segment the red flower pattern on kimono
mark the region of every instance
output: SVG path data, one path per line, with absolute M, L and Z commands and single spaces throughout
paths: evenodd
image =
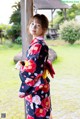
M 42 108 L 37 108 L 35 112 L 36 116 L 39 117 L 45 117 L 46 113 L 46 112 L 47 111 Z
M 45 93 L 49 91 L 50 87 L 50 85 L 49 84 L 45 84 L 42 89 Z
M 30 44 L 31 46 L 35 43 L 38 42 L 38 39 L 36 38 L 32 40 Z
M 43 89 L 43 84 L 40 84 L 42 85 L 36 86 L 35 91 L 37 91 L 41 89 L 42 87 Z
M 31 56 L 33 54 L 34 55 L 39 53 L 41 49 L 42 45 L 41 47 L 41 44 L 37 43 L 38 44 L 33 44 L 33 45 L 29 50 L 28 52 Z
M 32 116 L 28 115 L 27 114 L 27 119 L 34 119 Z
M 43 99 L 41 104 L 47 111 L 50 107 L 50 98 L 49 97 L 45 97 L 47 98 Z
M 24 98 L 31 103 L 32 101 L 32 95 L 31 94 L 27 96 Z
M 25 71 L 29 72 L 34 73 L 36 69 L 36 64 L 31 58 L 30 60 L 26 59 L 25 64 L 25 68 L 24 66 Z
M 25 83 L 26 84 L 29 86 L 33 86 L 35 83 L 35 81 L 34 80 L 30 78 L 26 78 Z

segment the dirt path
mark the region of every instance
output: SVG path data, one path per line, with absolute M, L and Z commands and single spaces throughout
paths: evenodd
M 53 116 L 54 118 L 52 119 L 80 119 L 80 79 L 68 78 L 66 79 L 55 79 L 53 82 L 51 79 L 51 96 L 52 100 Z

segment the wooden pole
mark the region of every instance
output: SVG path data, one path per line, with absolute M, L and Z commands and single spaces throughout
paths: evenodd
M 27 27 L 30 19 L 33 15 L 33 0 L 21 0 L 21 28 L 22 42 L 22 59 L 25 59 L 26 55 L 26 51 L 28 47 L 31 40 L 31 36 L 27 31 Z
M 21 5 L 21 29 L 22 43 L 22 59 L 24 59 L 26 55 L 25 56 L 26 45 L 26 41 L 27 43 L 26 38 L 26 0 L 22 0 L 20 1 Z
M 55 9 L 51 9 L 51 19 L 52 21 L 51 28 L 53 28 L 53 14 L 55 11 Z
M 27 28 L 28 30 L 29 21 L 30 19 L 33 15 L 33 0 L 26 0 L 26 30 L 27 34 L 26 32 L 27 44 L 27 48 L 28 48 L 30 41 L 31 43 L 32 38 L 33 37 L 29 34 Z
M 51 8 L 51 17 L 52 23 L 51 24 L 51 28 L 53 28 L 53 10 Z
M 21 28 L 22 42 L 22 59 L 23 61 L 26 57 L 26 51 L 28 47 L 31 40 L 32 39 L 30 34 L 28 34 L 27 29 L 28 24 L 30 19 L 33 15 L 33 0 L 22 0 L 20 1 L 21 5 Z M 25 119 L 27 119 L 26 110 L 26 102 L 24 98 L 24 106 L 25 110 L 24 108 L 25 112 Z
M 64 8 L 64 20 L 66 20 L 67 19 L 66 14 L 66 8 Z

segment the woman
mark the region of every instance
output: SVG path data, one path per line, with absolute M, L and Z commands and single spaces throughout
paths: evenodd
M 25 61 L 19 61 L 18 63 L 20 66 L 20 78 L 22 82 L 21 87 L 20 85 L 19 97 L 22 98 L 24 97 L 26 101 L 26 109 L 27 119 L 52 119 L 50 115 L 51 115 L 51 106 L 50 89 L 50 81 L 48 77 L 47 76 L 47 71 L 49 71 L 53 78 L 54 73 L 55 74 L 50 63 L 49 61 L 48 63 L 48 54 L 49 50 L 47 45 L 46 44 L 44 40 L 44 36 L 48 28 L 48 20 L 46 16 L 45 15 L 35 14 L 30 21 L 29 27 L 29 31 L 33 38 L 28 49 L 26 53 L 26 57 Z

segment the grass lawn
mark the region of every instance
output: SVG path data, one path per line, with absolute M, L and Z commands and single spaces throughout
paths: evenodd
M 23 101 L 24 103 L 23 99 L 18 98 L 18 91 L 20 83 L 20 80 L 18 75 L 18 71 L 14 69 L 15 66 L 13 60 L 14 55 L 21 51 L 21 45 L 20 47 L 16 45 L 14 47 L 10 48 L 9 47 L 0 45 L 0 117 L 1 115 L 1 114 L 6 113 L 6 119 L 24 119 L 24 105 Z
M 59 42 L 61 41 L 49 40 L 51 41 L 47 41 L 48 45 L 55 50 L 58 56 L 57 60 L 53 62 L 53 64 L 56 74 L 54 79 L 51 79 L 51 95 L 53 111 L 53 115 L 54 119 L 80 119 L 80 44 L 78 44 L 70 45 L 66 43 L 66 45 L 63 41 Z M 22 99 L 18 98 L 18 91 L 20 84 L 20 80 L 18 75 L 18 71 L 14 69 L 15 65 L 13 61 L 13 57 L 19 52 L 21 51 L 21 46 L 15 45 L 12 47 L 8 47 L 5 45 L 0 45 L 0 115 L 6 113 L 6 119 L 24 119 L 24 99 Z
M 80 44 L 68 45 L 70 44 L 64 44 L 64 42 L 53 41 L 53 43 L 51 43 L 50 47 L 54 49 L 56 52 L 58 56 L 57 60 L 56 61 L 55 60 L 53 64 L 56 74 L 54 80 L 51 80 L 51 91 L 52 99 L 53 115 L 54 119 L 80 119 Z M 51 41 L 48 41 L 48 43 L 49 45 Z

